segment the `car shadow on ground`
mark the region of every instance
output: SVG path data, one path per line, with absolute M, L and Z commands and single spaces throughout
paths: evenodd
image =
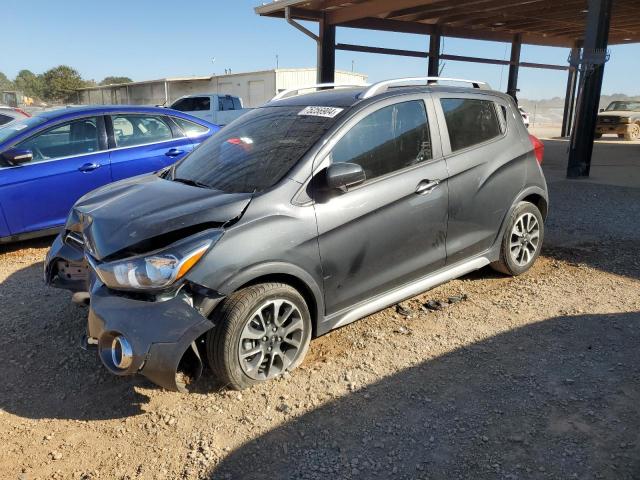
M 640 444 L 638 434 L 640 426 L 640 312 L 630 313 L 558 317 L 499 335 L 418 365 L 367 386 L 299 417 L 291 417 L 281 426 L 247 443 L 233 452 L 210 473 L 210 478 L 257 479 L 288 478 L 421 478 L 439 479 L 468 478 L 595 478 L 626 479 L 637 478 L 640 473 Z
M 152 386 L 143 377 L 116 377 L 106 371 L 93 351 L 85 351 L 79 348 L 81 336 L 86 328 L 87 308 L 71 303 L 71 293 L 44 286 L 42 278 L 42 262 L 37 262 L 10 275 L 0 286 L 0 327 L 3 333 L 0 337 L 0 374 L 3 384 L 0 390 L 0 409 L 27 418 L 53 418 L 87 420 L 121 418 L 141 413 L 141 406 L 148 402 L 148 397 L 132 387 L 136 385 Z
M 43 237 L 24 241 L 0 244 L 0 254 L 3 254 L 15 252 L 30 248 L 46 248 L 50 246 L 55 238 L 55 236 L 51 236 L 47 237 Z

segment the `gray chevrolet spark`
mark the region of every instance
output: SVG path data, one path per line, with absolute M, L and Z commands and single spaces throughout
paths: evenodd
M 288 91 L 237 119 L 171 168 L 108 185 L 81 198 L 71 210 L 63 232 L 55 240 L 45 262 L 45 279 L 50 285 L 75 292 L 74 297 L 90 304 L 84 345 L 94 347 L 106 368 L 118 376 L 140 373 L 166 389 L 187 391 L 207 363 L 222 383 L 239 390 L 290 371 L 301 363 L 312 339 L 452 279 L 489 265 L 510 276 L 528 271 L 541 251 L 548 201 L 546 183 L 540 166 L 544 146 L 527 132 L 513 99 L 477 81 L 455 87 L 440 79 L 393 79 L 365 87 L 308 88 L 307 93 Z

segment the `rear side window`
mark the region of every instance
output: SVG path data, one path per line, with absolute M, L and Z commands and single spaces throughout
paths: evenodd
M 359 164 L 365 172 L 367 179 L 372 179 L 419 163 L 432 158 L 432 150 L 425 104 L 421 101 L 409 101 L 385 107 L 369 115 L 360 121 L 339 140 L 332 152 L 332 163 L 346 162 Z
M 0 125 L 4 125 L 4 124 L 8 123 L 13 120 L 13 117 L 6 115 L 0 113 Z
M 166 141 L 172 139 L 172 133 L 169 126 L 161 116 L 156 116 L 133 114 L 121 114 L 112 116 L 114 139 L 117 147 L 127 147 Z
M 207 133 L 209 129 L 206 127 L 190 121 L 177 117 L 172 117 L 186 136 L 190 138 L 195 137 Z
M 494 102 L 486 100 L 463 98 L 446 98 L 440 100 L 444 113 L 450 140 L 451 148 L 453 152 L 490 140 L 502 134 L 500 122 L 497 115 Z

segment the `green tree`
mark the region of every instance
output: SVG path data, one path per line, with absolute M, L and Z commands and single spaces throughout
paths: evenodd
M 113 84 L 117 84 L 130 83 L 134 81 L 130 78 L 125 76 L 107 76 L 98 84 L 102 86 Z
M 0 91 L 9 90 L 13 90 L 14 88 L 13 82 L 10 81 L 4 73 L 0 72 Z
M 45 99 L 52 101 L 71 101 L 76 98 L 76 90 L 85 86 L 85 83 L 78 72 L 74 69 L 65 65 L 60 65 L 49 70 L 43 74 L 43 91 Z
M 27 96 L 41 98 L 43 97 L 43 80 L 42 75 L 37 75 L 27 69 L 23 69 L 17 75 L 14 82 L 17 90 L 21 91 Z

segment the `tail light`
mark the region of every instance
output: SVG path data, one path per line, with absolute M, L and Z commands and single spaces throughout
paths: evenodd
M 13 108 L 13 110 L 17 112 L 26 116 L 27 117 L 31 117 L 31 114 L 19 108 Z
M 533 147 L 535 156 L 538 163 L 539 164 L 541 165 L 543 161 L 544 151 L 544 146 L 543 142 L 533 135 L 530 134 L 529 137 Z

